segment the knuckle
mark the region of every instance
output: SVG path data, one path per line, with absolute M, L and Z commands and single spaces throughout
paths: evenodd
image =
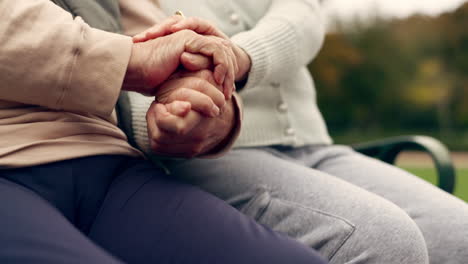
M 219 64 L 216 67 L 216 71 L 221 74 L 225 74 L 227 73 L 227 69 L 228 69 L 227 65 L 224 64 L 227 62 L 223 62 Z
M 198 17 L 197 20 L 198 23 L 201 24 L 205 25 L 206 26 L 210 29 L 214 28 L 214 24 L 211 22 L 203 18 Z
M 220 48 L 224 50 L 228 49 L 227 48 L 227 47 L 224 40 L 217 37 L 212 39 L 214 40 L 213 42 Z
M 207 36 L 206 39 L 209 44 L 215 46 L 221 46 L 222 43 L 221 43 L 219 38 L 212 36 Z
M 206 87 L 206 81 L 200 78 L 197 78 L 193 80 L 193 87 L 196 88 L 196 89 L 201 91 L 202 90 Z
M 191 63 L 192 64 L 196 64 L 198 61 L 196 57 L 194 56 L 185 56 L 185 53 L 184 55 L 184 59 Z
M 159 124 L 164 121 L 164 118 L 162 114 L 154 114 L 154 119 L 156 123 L 156 125 Z
M 182 88 L 178 89 L 175 93 L 176 98 L 182 100 L 188 99 L 190 97 L 191 91 L 190 89 L 186 88 Z
M 165 142 L 164 141 L 164 140 L 161 135 L 155 135 L 155 136 L 151 138 L 152 142 L 154 142 L 156 144 L 160 145 Z
M 163 142 L 165 138 L 165 133 L 161 130 L 159 128 L 157 129 L 151 133 L 152 139 L 156 140 L 158 142 Z
M 207 114 L 211 113 L 214 103 L 208 97 L 204 97 L 204 100 L 200 101 L 200 103 L 199 110 L 204 113 Z
M 187 29 L 183 29 L 185 30 L 181 30 L 180 33 L 187 37 L 193 37 L 197 35 L 196 33 L 191 30 Z
M 222 88 L 213 87 L 212 89 L 211 98 L 213 102 L 213 104 L 215 104 L 219 107 L 224 106 L 225 102 L 225 100 Z
M 202 106 L 207 113 L 209 113 L 213 110 L 212 109 L 215 105 L 214 101 L 208 96 L 206 96 L 205 94 L 204 99 L 202 103 L 203 106 Z
M 232 48 L 232 44 L 231 41 L 223 39 L 220 40 L 221 42 L 225 47 Z
M 207 82 L 208 82 L 213 85 L 216 86 L 216 83 L 213 72 L 209 71 L 207 74 L 207 79 L 206 77 Z
M 199 73 L 201 78 L 205 79 L 206 80 L 210 80 L 208 79 L 212 78 L 212 72 L 210 70 L 204 69 L 206 70 L 201 70 Z
M 162 142 L 162 136 L 160 132 L 156 130 L 157 131 L 148 131 L 148 135 L 151 141 L 153 141 L 157 143 L 160 142 Z

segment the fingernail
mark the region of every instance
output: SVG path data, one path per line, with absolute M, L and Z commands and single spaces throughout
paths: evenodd
M 212 113 L 214 116 L 218 116 L 220 114 L 220 110 L 215 104 L 212 109 Z

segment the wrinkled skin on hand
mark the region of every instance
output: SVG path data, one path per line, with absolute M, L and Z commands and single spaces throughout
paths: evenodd
M 245 79 L 247 74 L 250 70 L 251 64 L 251 59 L 245 51 L 230 41 L 229 37 L 216 27 L 215 25 L 208 21 L 197 17 L 192 17 L 184 18 L 178 15 L 175 15 L 156 25 L 133 37 L 134 42 L 137 43 L 146 41 L 168 35 L 185 30 L 191 30 L 199 34 L 207 36 L 212 36 L 224 39 L 229 47 L 232 51 L 233 56 L 235 56 L 237 64 L 235 67 L 234 80 L 239 81 Z
M 213 152 L 227 140 L 235 122 L 235 110 L 230 94 L 235 80 L 242 80 L 250 69 L 250 58 L 244 51 L 232 43 L 228 37 L 207 21 L 196 18 L 183 19 L 179 16 L 174 16 L 161 23 L 134 37 L 135 45 L 149 42 L 177 34 L 188 30 L 197 34 L 203 35 L 211 40 L 220 42 L 227 50 L 224 54 L 230 59 L 224 78 L 219 78 L 220 74 L 216 69 L 217 60 L 211 60 L 204 53 L 184 52 L 180 55 L 180 61 L 185 69 L 193 72 L 180 72 L 173 74 L 170 78 L 160 85 L 155 93 L 156 99 L 147 112 L 148 134 L 152 149 L 156 154 L 181 157 L 193 157 Z M 215 69 L 213 73 L 206 69 Z
M 200 86 L 216 85 L 211 72 L 206 70 L 194 73 L 187 73 L 177 79 L 170 80 L 165 83 L 163 88 L 167 91 L 164 103 L 154 102 L 149 109 L 147 113 L 148 134 L 152 150 L 158 154 L 179 157 L 191 158 L 212 152 L 226 140 L 233 129 L 235 121 L 235 112 L 232 100 L 228 100 L 220 110 L 219 114 L 214 117 L 205 116 L 199 112 L 191 109 L 194 100 L 189 100 L 177 93 L 178 89 L 171 88 L 188 85 L 193 85 L 194 78 L 197 79 Z M 208 96 L 202 100 L 208 100 Z
M 212 62 L 214 69 L 214 79 L 219 84 L 224 84 L 235 63 L 235 58 L 230 55 L 230 50 L 223 39 L 210 37 L 200 35 L 190 30 L 183 30 L 173 34 L 139 43 L 134 43 L 130 60 L 124 80 L 123 86 L 123 90 L 134 91 L 147 95 L 153 95 L 158 91 L 158 86 L 168 79 L 178 68 L 180 64 L 185 62 L 181 58 L 184 53 L 200 54 L 208 58 L 212 58 Z M 225 94 L 227 99 L 231 97 L 234 84 L 229 85 L 229 89 Z M 194 65 L 187 65 L 193 69 Z
M 226 101 L 219 87 L 214 79 L 213 75 L 208 69 L 196 72 L 180 72 L 173 75 L 170 80 L 161 85 L 155 96 L 157 103 L 168 104 L 176 100 L 190 102 L 191 110 L 194 110 L 209 117 L 215 117 L 220 114 L 220 110 L 225 106 Z

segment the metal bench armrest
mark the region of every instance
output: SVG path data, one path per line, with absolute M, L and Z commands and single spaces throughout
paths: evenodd
M 355 150 L 361 153 L 381 160 L 390 164 L 394 164 L 398 155 L 403 151 L 410 150 L 418 150 L 426 152 L 431 156 L 435 164 L 438 176 L 438 186 L 442 189 L 450 193 L 453 193 L 455 185 L 455 172 L 450 153 L 443 143 L 433 138 L 425 136 L 400 136 L 385 139 L 352 145 Z

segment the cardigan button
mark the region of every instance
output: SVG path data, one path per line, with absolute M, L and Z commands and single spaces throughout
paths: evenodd
M 282 85 L 280 83 L 276 82 L 272 82 L 271 85 L 273 88 L 278 88 Z
M 288 111 L 288 105 L 286 103 L 282 102 L 278 105 L 278 110 L 279 112 L 284 113 Z
M 240 17 L 239 16 L 237 13 L 231 13 L 230 17 L 229 18 L 230 23 L 233 25 L 238 25 L 240 21 Z
M 285 131 L 285 135 L 288 136 L 293 136 L 297 133 L 296 132 L 293 128 L 287 128 Z

